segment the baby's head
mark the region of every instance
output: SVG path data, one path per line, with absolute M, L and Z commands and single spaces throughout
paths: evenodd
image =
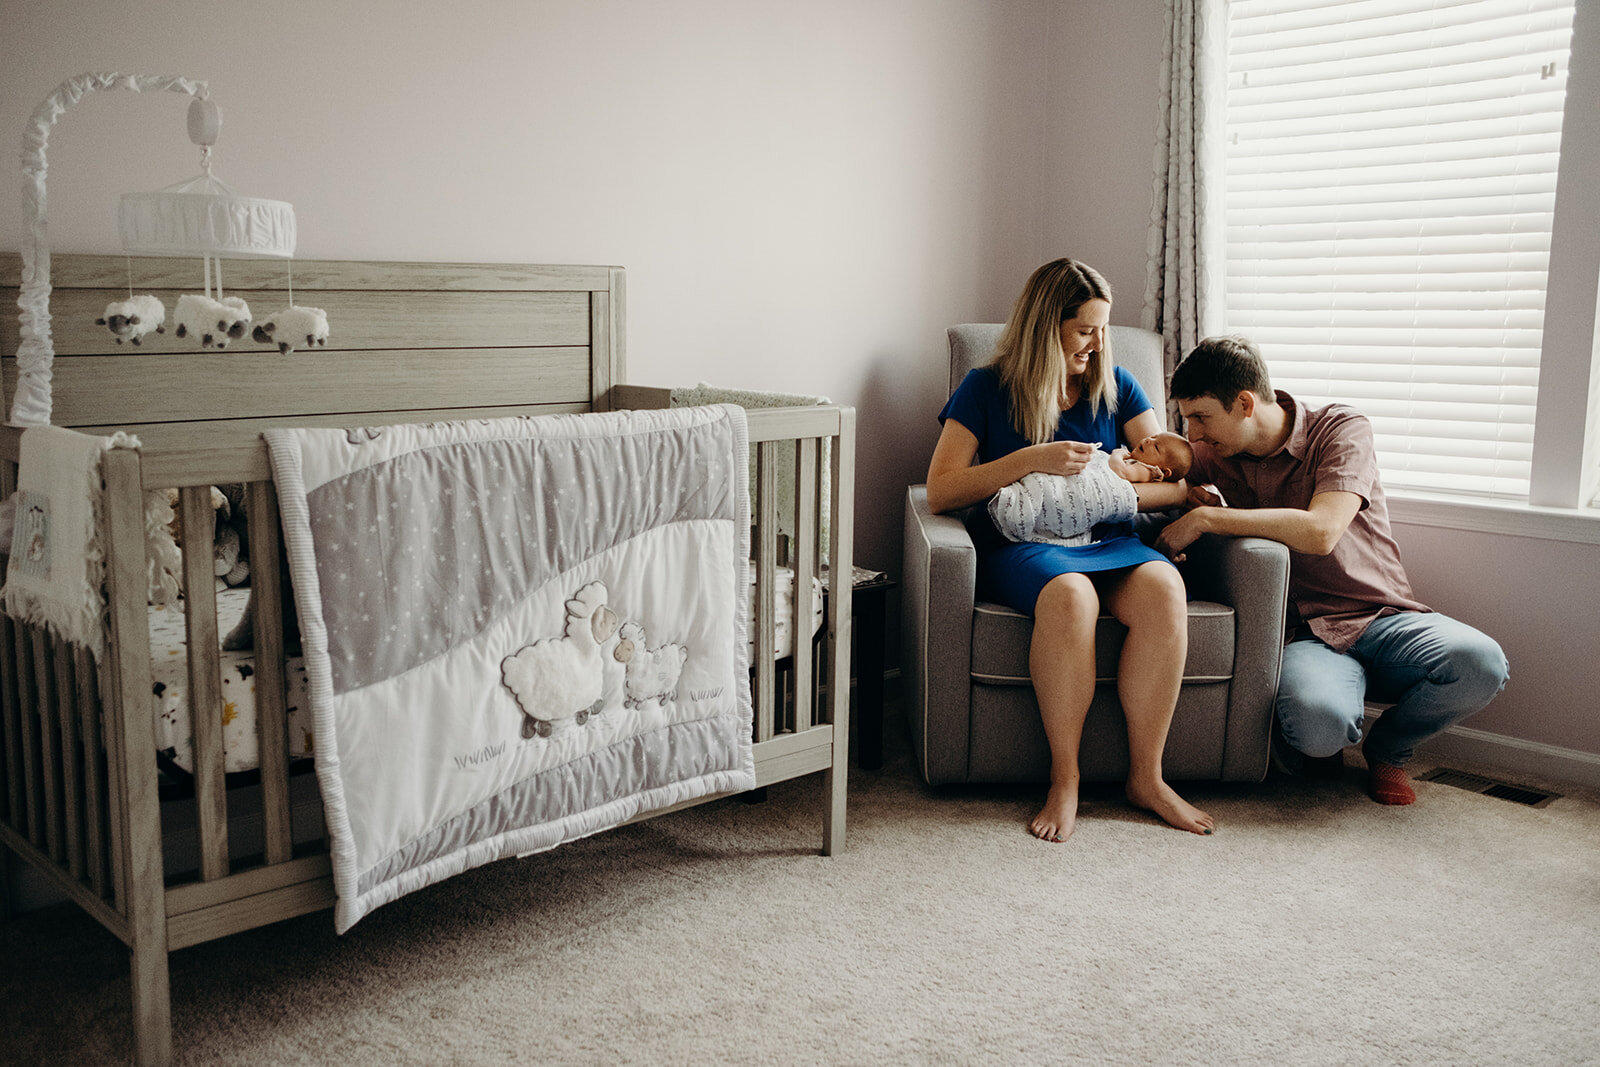
M 1129 453 L 1135 459 L 1161 469 L 1164 473 L 1163 481 L 1176 481 L 1186 476 L 1192 464 L 1193 448 L 1184 436 L 1168 431 L 1161 431 L 1143 439 L 1130 448 Z

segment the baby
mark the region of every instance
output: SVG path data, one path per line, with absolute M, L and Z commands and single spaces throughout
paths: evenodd
M 1129 449 L 1120 448 L 1107 453 L 1097 451 L 1086 468 L 1077 475 L 1065 476 L 1035 472 L 1002 489 L 988 504 L 989 513 L 999 531 L 1010 540 L 1078 546 L 1092 543 L 1092 528 L 1100 523 L 1131 521 L 1139 506 L 1132 482 L 1178 481 L 1189 472 L 1194 451 L 1184 436 L 1164 430 L 1143 439 Z

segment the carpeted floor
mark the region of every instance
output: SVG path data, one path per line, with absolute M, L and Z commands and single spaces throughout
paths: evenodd
M 381 908 L 341 939 L 324 912 L 181 951 L 171 957 L 175 1042 L 179 1062 L 202 1064 L 705 1064 L 1017 1064 L 1600 1064 L 1600 797 L 1575 791 L 1540 809 L 1440 784 L 1419 783 L 1417 806 L 1386 809 L 1364 798 L 1354 766 L 1342 782 L 1185 787 L 1185 795 L 1217 816 L 1218 833 L 1204 838 L 1173 831 L 1124 806 L 1116 789 L 1092 791 L 1069 844 L 1043 845 L 1024 831 L 1039 794 L 1035 788 L 928 789 L 893 745 L 885 769 L 852 773 L 848 849 L 820 858 L 820 796 L 816 777 L 774 787 L 763 805 L 724 800 L 469 873 Z M 70 905 L 17 916 L 0 930 L 0 1061 L 73 1064 L 119 1062 L 130 1050 L 125 955 L 118 943 Z

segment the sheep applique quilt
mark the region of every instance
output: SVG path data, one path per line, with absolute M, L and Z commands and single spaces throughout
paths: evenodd
M 749 449 L 743 409 L 720 405 L 666 410 L 511 418 L 358 429 L 267 430 L 301 628 L 319 781 L 329 829 L 340 933 L 382 903 L 475 866 L 586 836 L 658 808 L 755 785 L 748 661 Z

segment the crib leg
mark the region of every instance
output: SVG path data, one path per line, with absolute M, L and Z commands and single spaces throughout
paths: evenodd
M 164 945 L 136 945 L 130 951 L 130 964 L 136 1063 L 141 1066 L 164 1067 L 172 1062 L 172 1045 L 169 974 L 167 953 Z

